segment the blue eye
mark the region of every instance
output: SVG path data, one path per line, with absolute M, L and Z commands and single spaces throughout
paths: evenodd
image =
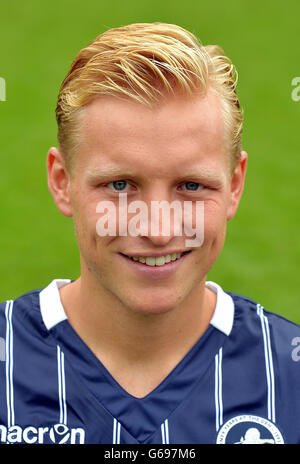
M 204 187 L 202 184 L 195 182 L 188 181 L 190 182 L 185 182 L 183 185 L 189 186 L 189 188 L 187 188 L 187 191 L 199 191 L 203 189 Z M 199 186 L 199 190 L 198 188 Z
M 124 191 L 127 183 L 127 181 L 123 180 L 117 180 L 119 181 L 114 181 L 107 184 L 108 186 L 113 185 L 113 189 L 116 189 L 114 190 L 120 192 Z

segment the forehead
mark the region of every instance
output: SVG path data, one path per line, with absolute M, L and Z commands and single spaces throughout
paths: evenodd
M 154 107 L 149 107 L 137 102 L 118 99 L 114 97 L 105 96 L 97 97 L 88 104 L 82 112 L 79 124 L 79 134 L 80 142 L 76 160 L 82 169 L 87 164 L 91 168 L 105 166 L 129 167 L 142 170 L 148 176 L 170 175 L 174 172 L 179 173 L 195 164 L 203 164 L 210 169 L 221 161 L 226 163 L 228 156 L 225 144 L 223 115 L 220 102 L 217 96 L 209 92 L 206 96 L 197 95 L 192 97 L 177 96 L 166 98 Z

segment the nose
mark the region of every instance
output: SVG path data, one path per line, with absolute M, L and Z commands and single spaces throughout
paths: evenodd
M 149 234 L 147 237 L 148 241 L 149 239 L 151 243 L 157 247 L 165 247 L 172 241 L 173 237 L 173 236 L 154 235 Z
M 162 247 L 166 246 L 174 237 L 182 235 L 182 222 L 183 218 L 182 214 L 181 201 L 172 201 L 160 198 L 158 199 L 153 197 L 147 201 L 148 215 L 148 221 L 144 221 L 141 225 L 141 232 L 140 236 L 147 237 L 154 245 Z

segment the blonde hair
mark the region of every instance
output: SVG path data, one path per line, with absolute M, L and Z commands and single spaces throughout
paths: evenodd
M 156 22 L 154 23 L 140 23 L 112 29 L 101 34 L 92 42 L 79 52 L 61 86 L 56 109 L 59 148 L 64 156 L 67 167 L 70 166 L 73 151 L 79 141 L 78 118 L 87 103 L 94 97 L 102 95 L 109 95 L 120 98 L 132 99 L 142 104 L 151 105 L 158 103 L 162 95 L 162 90 L 173 95 L 179 88 L 188 96 L 200 89 L 205 93 L 210 87 L 219 97 L 222 105 L 226 135 L 234 167 L 240 158 L 243 117 L 236 91 L 237 73 L 231 61 L 218 46 L 203 46 L 194 35 L 177 25 Z

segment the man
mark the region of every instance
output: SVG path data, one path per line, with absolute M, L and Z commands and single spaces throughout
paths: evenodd
M 16 300 L 2 304 L 1 336 L 6 339 L 6 362 L 1 365 L 1 441 L 12 443 L 112 443 L 117 444 L 224 443 L 300 443 L 298 392 L 299 386 L 298 366 L 292 356 L 292 342 L 300 336 L 299 326 L 265 310 L 248 298 L 225 292 L 220 286 L 205 279 L 225 244 L 226 222 L 235 215 L 243 190 L 247 156 L 241 147 L 242 115 L 235 87 L 235 71 L 230 61 L 218 47 L 202 46 L 192 34 L 175 25 L 155 23 L 130 25 L 105 32 L 79 53 L 61 87 L 56 110 L 59 146 L 50 148 L 47 161 L 49 188 L 60 213 L 73 218 L 81 259 L 80 277 L 74 281 L 57 279 L 44 289 L 30 292 Z M 161 213 L 166 213 L 166 205 L 176 205 L 182 213 L 189 205 L 191 214 L 173 215 L 168 234 L 162 231 L 163 215 L 153 218 L 151 206 L 156 202 L 164 202 Z M 150 209 L 132 227 L 137 204 Z M 104 221 L 112 222 L 109 235 L 102 232 Z M 192 242 L 192 230 L 199 240 Z

